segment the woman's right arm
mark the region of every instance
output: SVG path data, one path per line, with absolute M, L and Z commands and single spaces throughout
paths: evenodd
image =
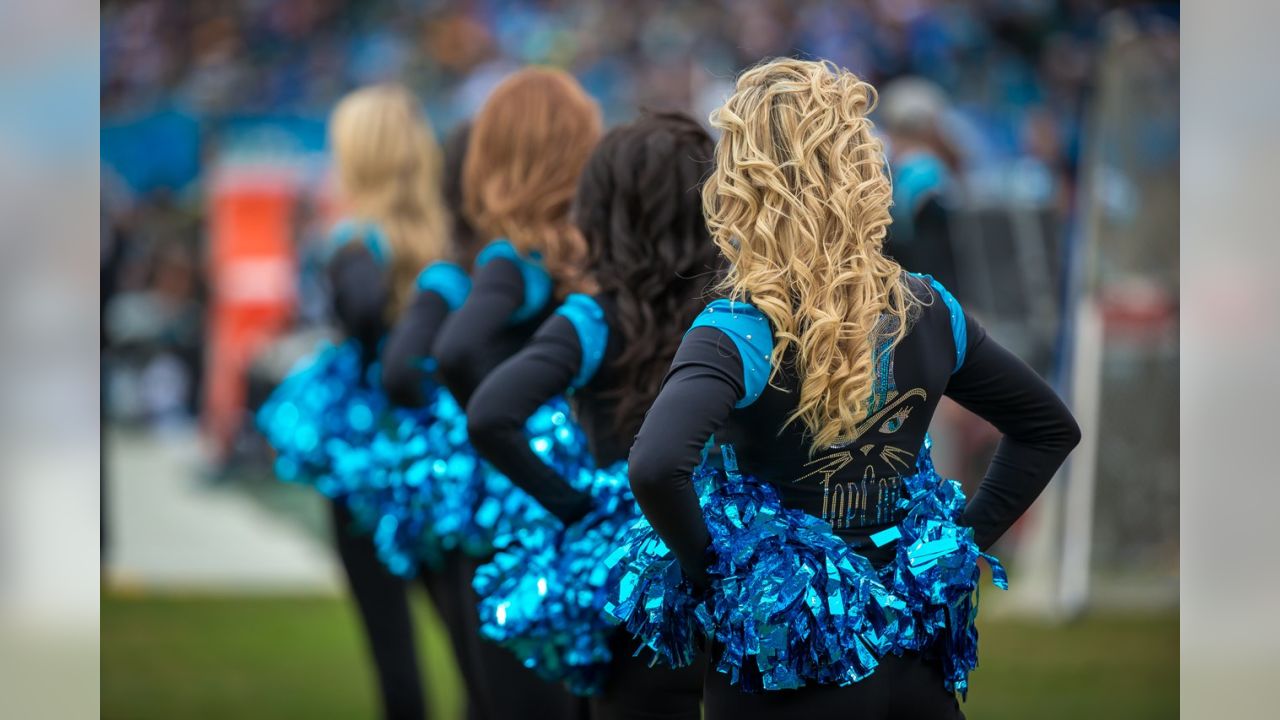
M 388 335 L 382 354 L 382 382 L 384 391 L 392 403 L 404 407 L 420 407 L 427 401 L 426 390 L 432 371 L 431 351 L 441 328 L 450 312 L 464 302 L 470 288 L 470 280 L 462 269 L 453 264 L 440 262 L 432 265 L 423 270 L 418 279 L 418 292 L 408 307 L 404 310 Z
M 367 348 L 375 347 L 385 329 L 385 314 L 390 291 L 384 267 L 370 252 L 364 244 L 351 242 L 339 248 L 328 262 L 326 269 L 332 290 L 332 303 L 334 316 L 345 335 L 358 340 Z
M 979 324 L 966 315 L 964 319 L 967 341 L 962 364 L 951 377 L 945 394 L 995 426 L 1003 435 L 989 468 L 976 493 L 963 512 L 961 524 L 974 528 L 976 544 L 984 551 L 997 541 L 1032 504 L 1079 441 L 1080 430 L 1068 409 L 1051 387 L 1021 360 L 990 338 Z
M 673 552 L 686 574 L 700 587 L 706 584 L 707 549 L 710 539 L 691 477 L 712 434 L 722 425 L 744 393 L 742 361 L 735 345 L 718 329 L 697 326 L 686 335 L 678 350 L 660 393 L 647 414 L 630 452 L 629 465 L 631 488 L 644 514 L 656 532 Z
M 382 384 L 387 397 L 393 404 L 405 407 L 421 407 L 426 401 L 425 387 L 430 376 L 430 351 L 440 327 L 448 315 L 449 309 L 444 299 L 435 291 L 424 291 L 417 294 L 410 306 L 406 308 L 388 336 L 382 355 Z
M 494 350 L 503 331 L 524 302 L 525 286 L 520 269 L 513 260 L 500 257 L 487 262 L 473 273 L 471 293 L 459 309 L 450 315 L 440 332 L 433 349 L 442 381 L 464 408 L 474 392 L 486 375 L 506 358 Z

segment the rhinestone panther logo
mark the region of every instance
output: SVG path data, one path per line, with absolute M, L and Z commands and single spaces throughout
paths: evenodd
M 811 460 L 804 466 L 814 468 L 792 482 L 817 478 L 823 489 L 822 518 L 839 529 L 870 521 L 883 522 L 892 511 L 892 501 L 886 493 L 890 480 L 876 477 L 873 465 L 867 462 L 861 479 L 852 481 L 832 481 L 838 473 L 856 461 L 859 454 L 865 458 L 878 450 L 877 457 L 896 472 L 909 469 L 915 455 L 887 441 L 903 427 L 913 411 L 925 403 L 928 394 L 921 388 L 914 388 L 900 395 L 895 389 L 887 392 L 887 402 L 855 427 L 853 438 L 828 449 L 836 451 Z

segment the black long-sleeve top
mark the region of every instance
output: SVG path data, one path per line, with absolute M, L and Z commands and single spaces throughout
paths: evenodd
M 440 330 L 450 313 L 464 302 L 470 290 L 470 280 L 461 268 L 449 262 L 436 262 L 422 271 L 417 280 L 417 293 L 401 314 L 387 336 L 382 352 L 382 386 L 389 400 L 394 404 L 406 407 L 420 407 L 427 401 L 427 392 L 434 369 L 432 350 Z
M 476 259 L 471 291 L 463 305 L 452 313 L 440 329 L 433 351 L 441 380 L 461 405 L 466 406 L 483 379 L 506 359 L 516 353 L 531 337 L 550 312 L 551 279 L 535 259 L 521 256 L 503 239 L 487 246 Z
M 366 366 L 374 360 L 378 343 L 387 330 L 386 309 L 390 294 L 390 282 L 385 267 L 374 255 L 366 243 L 346 242 L 336 250 L 326 265 L 326 271 L 331 287 L 331 307 L 334 320 L 344 335 L 359 341 Z
M 587 368 L 591 377 L 584 377 L 583 365 L 587 363 L 580 331 L 563 311 L 552 315 L 523 348 L 487 376 L 467 405 L 468 436 L 479 453 L 553 514 L 569 525 L 590 510 L 590 496 L 578 491 L 531 450 L 524 430 L 527 419 L 542 405 L 554 397 L 572 392 L 576 419 L 585 432 L 592 457 L 603 467 L 625 458 L 632 438 L 620 438 L 614 424 L 617 403 L 607 394 L 618 384 L 611 366 L 623 349 L 616 323 L 614 305 L 607 296 L 597 296 L 588 302 L 600 311 L 594 322 L 606 339 L 594 362 L 598 369 Z
M 393 404 L 404 407 L 421 407 L 427 400 L 426 389 L 432 371 L 429 363 L 431 349 L 439 330 L 449 313 L 449 307 L 444 297 L 433 291 L 423 291 L 416 294 L 392 328 L 383 347 L 381 380 L 384 392 Z
M 695 583 L 704 581 L 709 538 L 690 477 L 709 438 L 734 445 L 740 470 L 777 485 L 784 505 L 829 518 L 836 532 L 860 549 L 877 566 L 892 558 L 892 545 L 874 549 L 868 537 L 897 519 L 880 524 L 845 524 L 827 505 L 840 487 L 847 497 L 861 482 L 911 474 L 936 405 L 944 394 L 992 423 L 1004 436 L 980 487 L 966 507 L 961 522 L 974 528 L 976 541 L 983 550 L 995 542 L 1032 503 L 1078 441 L 1080 432 L 1069 412 L 1052 389 L 1023 362 L 996 343 L 941 287 L 911 276 L 910 288 L 922 301 L 905 337 L 878 367 L 871 415 L 857 427 L 852 442 L 810 453 L 809 440 L 800 423 L 785 422 L 796 406 L 800 382 L 790 358 L 783 357 L 779 372 L 754 400 L 747 396 L 751 373 L 760 376 L 760 355 L 767 358 L 771 343 L 741 346 L 757 356 L 745 364 L 739 346 L 721 327 L 696 326 L 685 336 L 660 393 L 645 420 L 630 453 L 630 483 L 643 512 Z

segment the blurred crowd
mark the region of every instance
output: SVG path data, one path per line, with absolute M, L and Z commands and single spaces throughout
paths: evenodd
M 394 0 L 348 3 L 337 0 L 195 0 L 105 0 L 102 13 L 102 99 L 104 119 L 175 106 L 201 118 L 260 112 L 324 115 L 340 94 L 360 84 L 396 78 L 418 93 L 442 127 L 473 112 L 497 78 L 525 63 L 545 63 L 569 68 L 601 102 L 610 121 L 628 117 L 637 107 L 689 109 L 700 115 L 715 106 L 737 70 L 768 56 L 798 54 L 831 59 L 879 85 L 901 75 L 917 75 L 938 84 L 959 116 L 968 120 L 965 154 L 978 163 L 1024 156 L 1035 157 L 1053 171 L 1068 170 L 1077 147 L 1079 104 L 1090 75 L 1098 20 L 1111 3 L 1095 0 L 744 0 L 639 2 L 492 0 L 465 2 Z
M 1099 18 L 1119 3 L 1091 0 L 743 0 L 626 2 L 537 0 L 373 0 L 353 4 L 339 0 L 104 0 L 102 6 L 103 228 L 104 344 L 156 348 L 134 373 L 115 378 L 111 405 L 129 417 L 176 418 L 195 409 L 200 363 L 204 182 L 230 125 L 245 117 L 308 118 L 320 127 L 336 98 L 357 85 L 391 79 L 402 81 L 421 98 L 440 133 L 473 112 L 500 77 L 523 64 L 542 63 L 568 68 L 600 102 L 610 123 L 632 116 L 637 109 L 685 109 L 702 118 L 718 104 L 741 68 L 775 54 L 821 57 L 850 68 L 882 89 L 879 124 L 889 142 L 900 211 L 945 188 L 962 188 L 968 202 L 1027 202 L 1065 218 L 1072 205 L 1084 105 L 1094 76 Z M 897 233 L 911 232 L 911 216 L 897 217 Z

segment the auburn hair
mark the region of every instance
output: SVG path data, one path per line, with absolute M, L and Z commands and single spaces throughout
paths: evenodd
M 785 355 L 793 360 L 800 382 L 798 404 L 788 422 L 801 421 L 810 435 L 812 451 L 853 439 L 855 426 L 867 415 L 875 377 L 875 355 L 892 349 L 906 333 L 915 296 L 906 288 L 902 268 L 881 251 L 890 221 L 891 189 L 883 149 L 868 116 L 877 102 L 874 88 L 850 72 L 827 62 L 775 59 L 746 70 L 737 80 L 732 96 L 710 116 L 712 125 L 721 130 L 714 170 L 703 189 L 704 206 L 712 236 L 729 263 L 722 287 L 732 297 L 749 300 L 767 316 L 773 328 L 775 373 Z
M 616 403 L 615 428 L 621 438 L 635 435 L 659 390 L 685 330 L 700 310 L 720 259 L 703 220 L 700 187 L 710 169 L 715 145 L 705 129 L 689 116 L 678 113 L 654 114 L 607 132 L 582 171 L 575 203 L 576 223 L 588 245 L 587 270 L 600 291 L 613 298 L 624 349 L 611 365 L 618 383 L 603 395 Z
M 329 132 L 340 190 L 347 212 L 355 218 L 376 223 L 384 232 L 391 246 L 391 301 L 387 312 L 393 315 L 408 302 L 417 273 L 426 265 L 447 255 L 447 218 L 440 194 L 441 155 L 430 124 L 410 91 L 398 84 L 379 84 L 357 89 L 341 99 L 331 114 Z
M 585 259 L 585 244 L 568 218 L 578 177 L 601 132 L 601 109 L 570 74 L 552 68 L 532 67 L 514 72 L 497 87 L 474 118 L 463 168 L 463 197 L 466 217 L 483 239 L 506 238 L 523 254 L 539 253 L 561 292 L 578 283 L 578 270 Z

